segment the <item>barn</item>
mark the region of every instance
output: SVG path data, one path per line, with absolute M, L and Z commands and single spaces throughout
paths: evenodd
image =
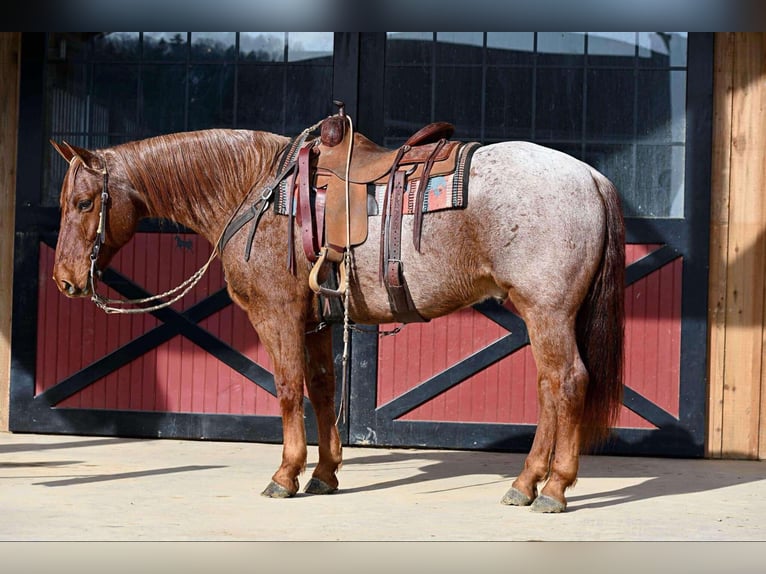
M 343 100 L 358 129 L 383 146 L 395 147 L 428 121 L 448 121 L 456 125 L 455 139 L 485 143 L 514 139 L 532 140 L 584 159 L 612 178 L 620 192 L 627 222 L 625 405 L 605 453 L 656 456 L 758 458 L 766 457 L 766 273 L 766 162 L 766 32 L 388 32 L 191 32 L 15 33 L 0 33 L 0 114 L 0 165 L 0 431 L 270 442 L 281 442 L 281 424 L 270 362 L 244 315 L 227 297 L 222 270 L 215 265 L 189 296 L 166 310 L 148 315 L 106 316 L 88 302 L 64 299 L 50 280 L 58 228 L 58 194 L 66 165 L 48 143 L 49 138 L 95 149 L 159 134 L 213 127 L 256 129 L 293 135 L 334 111 L 332 99 Z M 537 414 L 535 371 L 523 322 L 508 307 L 490 301 L 425 324 L 408 324 L 394 336 L 383 335 L 396 325 L 351 334 L 351 376 L 343 398 L 348 410 L 339 423 L 344 444 L 357 445 L 526 451 L 530 446 Z M 180 283 L 207 260 L 211 247 L 189 231 L 164 221 L 146 220 L 103 277 L 108 295 L 129 297 L 162 292 Z M 308 438 L 313 443 L 316 432 L 308 406 Z

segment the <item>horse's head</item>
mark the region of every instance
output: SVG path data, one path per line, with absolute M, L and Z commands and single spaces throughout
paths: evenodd
M 69 164 L 62 186 L 60 198 L 61 217 L 59 235 L 56 250 L 53 278 L 61 292 L 70 297 L 88 296 L 91 292 L 91 273 L 106 267 L 114 255 L 134 234 L 138 220 L 145 210 L 124 178 L 108 169 L 107 161 L 104 155 L 65 143 L 57 144 L 51 140 L 51 144 Z M 95 258 L 95 266 L 91 265 L 91 258 Z

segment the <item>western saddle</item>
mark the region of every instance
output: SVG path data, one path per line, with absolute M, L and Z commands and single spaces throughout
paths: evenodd
M 323 120 L 320 127 L 320 137 L 309 141 L 297 149 L 297 170 L 293 170 L 286 182 L 288 194 L 292 191 L 294 209 L 289 209 L 289 230 L 293 229 L 293 216 L 297 219 L 304 253 L 313 266 L 308 283 L 315 292 L 330 297 L 342 297 L 346 271 L 344 264 L 340 265 L 339 290 L 321 285 L 328 276 L 326 263 L 341 263 L 348 248 L 363 243 L 368 237 L 368 214 L 376 208 L 369 208 L 376 186 L 386 185 L 380 212 L 382 218 L 379 275 L 387 290 L 392 313 L 396 321 L 404 323 L 426 321 L 415 308 L 406 281 L 400 255 L 402 218 L 404 211 L 413 213 L 413 242 L 416 250 L 420 251 L 424 199 L 430 176 L 451 174 L 456 169 L 458 152 L 463 143 L 449 140 L 455 126 L 446 122 L 431 123 L 418 130 L 398 149 L 388 149 L 377 145 L 360 133 L 354 133 L 342 102 L 334 101 L 339 108 L 338 113 Z M 294 269 L 292 235 L 289 231 L 289 266 Z
M 368 234 L 368 215 L 381 215 L 379 277 L 386 287 L 394 320 L 402 323 L 428 321 L 415 308 L 406 281 L 400 255 L 402 222 L 404 212 L 413 214 L 413 244 L 417 252 L 421 249 L 422 220 L 430 177 L 454 175 L 464 200 L 465 186 L 470 157 L 479 144 L 449 141 L 455 126 L 446 122 L 435 122 L 422 127 L 397 149 L 388 149 L 377 145 L 361 134 L 353 132 L 351 120 L 345 113 L 343 102 L 335 101 L 340 110 L 292 140 L 281 157 L 274 184 L 264 189 L 260 200 L 242 213 L 232 217 L 218 243 L 221 252 L 231 238 L 250 222 L 251 228 L 245 246 L 245 260 L 249 260 L 253 240 L 259 221 L 273 199 L 275 212 L 288 215 L 288 268 L 295 272 L 294 226 L 297 219 L 303 251 L 312 266 L 309 278 L 310 287 L 325 299 L 321 306 L 330 310 L 328 320 L 337 318 L 338 302 L 344 295 L 347 271 L 344 259 L 351 247 L 364 243 Z M 317 127 L 321 127 L 319 138 L 307 136 Z M 376 196 L 377 190 L 383 190 L 380 210 Z M 338 263 L 339 279 L 329 268 Z M 453 199 L 457 189 L 453 181 Z

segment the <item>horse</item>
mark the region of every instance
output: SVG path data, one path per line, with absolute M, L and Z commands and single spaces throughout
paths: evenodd
M 621 406 L 623 360 L 625 235 L 621 203 L 615 186 L 595 168 L 562 152 L 527 141 L 506 141 L 480 146 L 473 155 L 465 207 L 424 214 L 421 248 L 412 247 L 412 215 L 403 215 L 401 257 L 413 303 L 425 321 L 489 299 L 510 301 L 525 323 L 537 371 L 538 419 L 535 434 L 523 467 L 500 502 L 551 514 L 566 510 L 566 490 L 576 482 L 580 453 L 606 441 Z M 132 238 L 142 217 L 170 220 L 189 228 L 216 246 L 233 215 L 258 205 L 259 223 L 254 237 L 238 231 L 218 254 L 223 265 L 229 296 L 244 311 L 272 360 L 283 430 L 281 463 L 262 494 L 273 499 L 295 496 L 308 458 L 303 405 L 304 385 L 318 420 L 318 462 L 303 492 L 326 495 L 338 491 L 342 449 L 337 427 L 331 330 L 320 327 L 320 297 L 307 285 L 311 266 L 301 250 L 298 225 L 286 232 L 286 217 L 259 205 L 267 195 L 252 192 L 274 184 L 280 159 L 292 138 L 259 130 L 207 129 L 150 137 L 95 150 L 50 142 L 68 164 L 60 194 L 61 216 L 53 276 L 60 292 L 69 297 L 95 296 L 99 269 L 105 269 L 116 252 Z M 379 275 L 380 216 L 370 215 L 368 239 L 351 249 L 346 308 L 348 320 L 365 326 L 394 323 L 390 302 Z M 288 246 L 294 250 L 292 270 L 285 263 Z

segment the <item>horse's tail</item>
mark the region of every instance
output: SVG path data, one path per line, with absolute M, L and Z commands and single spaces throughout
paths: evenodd
M 605 208 L 606 222 L 605 240 L 601 262 L 577 317 L 577 342 L 584 363 L 589 375 L 582 425 L 582 445 L 585 450 L 596 446 L 608 437 L 610 427 L 614 426 L 622 404 L 623 374 L 625 243 L 624 221 L 619 197 L 615 187 L 604 175 L 592 169 L 594 180 L 599 191 Z

